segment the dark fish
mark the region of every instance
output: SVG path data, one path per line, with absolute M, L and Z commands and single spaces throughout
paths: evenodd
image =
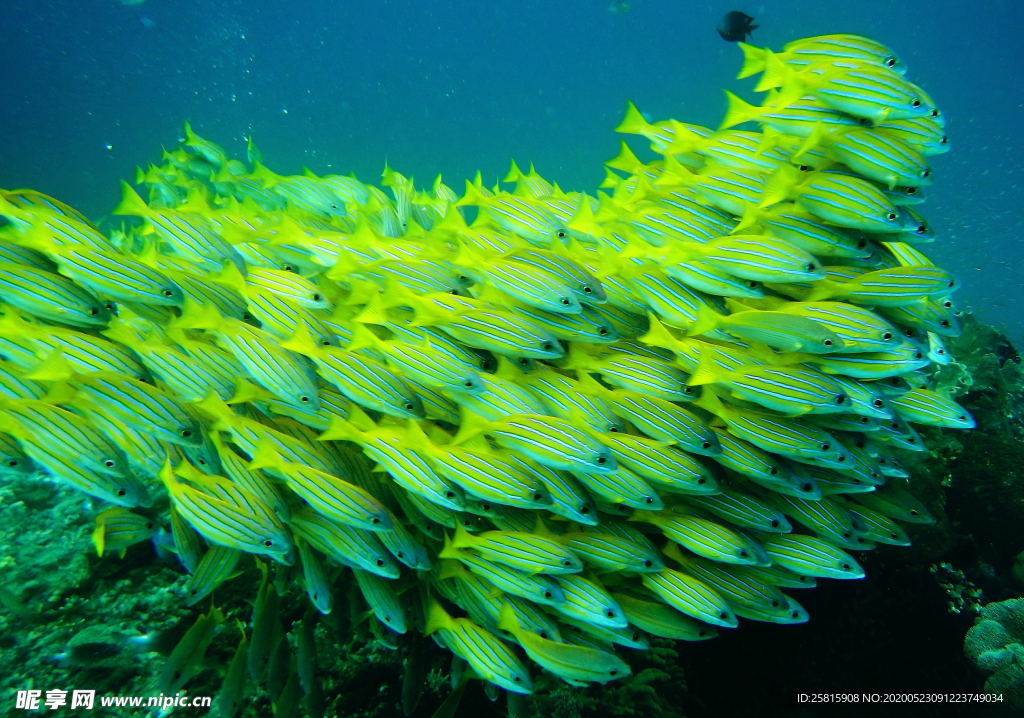
M 752 38 L 752 31 L 760 26 L 753 24 L 754 18 L 739 11 L 730 11 L 723 18 L 717 29 L 720 35 L 724 40 L 732 42 L 740 42 L 745 40 L 749 34 Z

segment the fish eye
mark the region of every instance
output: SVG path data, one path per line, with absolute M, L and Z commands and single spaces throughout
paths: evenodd
M 399 551 L 397 552 L 396 553 L 396 557 L 400 559 L 404 558 L 404 553 L 403 551 Z
M 891 221 L 895 221 L 897 218 L 897 214 L 892 212 L 887 214 L 887 219 Z
M 926 178 L 930 176 L 931 174 L 931 170 L 929 169 L 924 169 L 926 170 L 922 171 L 921 176 L 922 178 Z
M 566 298 L 561 298 L 561 302 L 563 306 L 571 306 L 571 302 L 570 299 Z
M 771 527 L 775 528 L 778 527 L 780 522 L 776 519 L 772 519 L 770 522 Z
M 951 308 L 953 303 L 949 300 L 947 300 L 941 304 L 945 308 Z
M 896 58 L 890 56 L 885 59 L 884 63 L 886 67 L 893 68 L 897 63 Z
M 473 381 L 471 380 L 467 380 L 465 383 L 466 388 L 472 388 L 474 385 Z
M 654 502 L 654 498 L 652 497 L 645 497 L 645 503 L 648 504 L 653 504 Z
M 824 451 L 828 451 L 830 448 L 830 443 L 828 442 L 823 442 L 821 446 L 821 450 Z
M 915 353 L 915 358 L 918 359 L 922 359 L 923 357 L 923 353 L 919 351 Z
M 10 459 L 7 463 L 8 467 L 15 467 L 19 464 L 18 460 L 14 459 Z
M 115 492 L 118 497 L 123 497 L 125 496 L 127 492 L 123 489 L 117 489 L 117 491 Z
M 769 474 L 773 476 L 777 475 L 778 473 L 778 469 L 774 466 L 769 469 Z
M 927 231 L 927 225 L 923 224 L 920 224 L 916 230 L 917 235 L 918 234 L 925 234 Z
M 282 267 L 283 270 L 289 272 L 294 272 L 295 270 L 293 266 L 289 264 L 284 264 Z
M 193 432 L 189 429 L 183 429 L 180 433 L 183 439 L 184 438 L 189 438 L 191 437 Z
M 751 281 L 747 283 L 747 285 L 750 289 L 757 289 L 759 286 L 759 282 L 755 281 Z
M 836 396 L 836 403 L 838 404 L 842 404 L 846 401 L 846 396 L 841 394 Z
M 585 506 L 580 507 L 579 512 L 581 515 L 585 515 L 591 512 L 589 507 L 584 505 Z
M 415 409 L 415 405 L 411 403 L 407 403 L 405 406 L 406 410 L 412 411 Z
M 551 343 L 549 342 L 544 342 L 541 346 L 542 350 L 547 351 L 552 351 L 553 347 Z
M 844 563 L 843 562 L 842 567 L 844 570 L 848 570 L 851 568 L 850 564 L 846 563 Z
M 908 328 L 904 330 L 904 335 L 908 337 L 908 338 L 912 338 L 915 334 L 915 332 L 913 328 Z
M 308 396 L 303 395 L 299 397 L 300 402 L 303 403 L 309 403 L 310 400 Z
M 937 109 L 933 109 L 931 113 L 931 117 L 936 118 L 940 117 L 940 111 Z
M 868 417 L 861 417 L 860 420 L 862 424 L 868 424 L 870 421 Z
M 582 290 L 585 294 L 589 295 L 593 293 L 593 289 L 588 285 L 584 285 L 586 286 L 583 286 Z
M 458 296 L 458 290 L 456 289 L 452 289 L 450 292 L 451 295 Z
M 811 171 L 811 167 L 807 165 L 799 165 L 799 170 L 803 172 Z
M 569 560 L 566 560 L 562 562 L 565 567 L 570 567 L 572 566 L 572 562 Z
M 887 341 L 891 340 L 893 336 L 891 332 L 884 332 L 882 336 L 883 341 Z
M 312 296 L 313 301 L 321 301 L 322 297 L 319 293 L 314 293 Z
M 324 346 L 330 346 L 331 344 L 329 339 L 322 339 L 321 341 L 321 345 Z
M 618 674 L 618 671 L 616 670 L 611 670 L 609 673 L 609 675 L 614 676 Z
M 913 196 L 917 193 L 917 188 L 913 187 L 907 187 L 909 188 L 905 188 L 905 193 L 909 196 Z
M 596 463 L 599 465 L 603 465 L 607 462 L 607 458 L 603 456 L 599 456 L 598 458 L 597 456 Z
M 807 267 L 807 271 L 810 272 L 815 270 L 817 266 L 813 263 L 808 263 Z
M 380 524 L 380 520 L 378 517 L 374 517 L 372 518 L 371 519 L 371 524 L 376 525 Z
M 919 108 L 922 104 L 921 100 L 918 98 L 914 98 L 912 102 L 911 101 L 911 105 L 914 109 Z
M 617 433 L 619 429 L 615 426 L 610 426 L 607 431 L 610 433 Z
M 163 289 L 163 296 L 169 298 L 173 297 L 174 296 L 174 292 L 173 291 L 169 289 L 165 289 L 164 291 Z
M 702 485 L 706 483 L 706 479 L 702 477 L 697 480 L 698 485 Z
M 114 467 L 115 463 L 112 459 L 108 459 L 103 462 L 105 467 L 110 468 Z
M 454 492 L 449 490 L 445 494 L 446 498 L 450 499 L 454 499 L 456 495 Z
M 880 409 L 884 407 L 884 401 L 881 399 L 875 399 L 872 403 L 873 406 Z
M 602 336 L 607 336 L 608 334 L 608 330 L 604 327 L 600 327 L 598 331 L 599 335 Z
M 948 143 L 948 136 L 942 136 L 942 137 L 939 142 L 939 144 L 944 145 Z
M 950 280 L 947 285 L 949 288 L 953 288 L 955 284 L 955 280 Z
M 690 395 L 693 393 L 693 388 L 687 385 L 684 389 L 683 393 Z
M 824 346 L 831 347 L 833 344 L 832 340 L 826 338 L 823 342 Z
M 274 542 L 270 539 L 266 539 L 263 543 L 264 547 L 268 548 L 273 546 Z
M 608 618 L 615 618 L 615 612 L 612 610 L 607 610 L 606 614 Z
M 561 239 L 564 239 L 567 233 L 563 230 L 559 230 L 557 233 L 557 237 Z
M 543 596 L 547 599 L 552 599 L 554 594 L 550 591 L 545 591 Z
M 654 567 L 653 566 L 653 562 L 649 559 L 644 561 L 644 566 L 648 568 Z
M 858 249 L 862 249 L 868 246 L 868 241 L 862 238 L 857 241 L 857 247 Z
M 518 676 L 514 676 L 513 679 L 514 682 L 520 682 L 521 678 Z M 542 631 L 541 637 L 543 638 L 546 638 Z
M 492 507 L 490 503 L 484 503 L 482 504 L 481 505 L 482 509 L 486 511 L 490 511 Z
M 711 448 L 712 445 L 710 441 L 706 441 L 702 443 L 702 448 L 706 450 Z
M 384 567 L 386 562 L 382 559 L 378 558 L 375 562 L 376 566 L 379 567 Z
M 98 309 L 96 308 L 90 308 L 89 312 L 91 316 L 96 316 L 100 313 Z
M 252 315 L 245 311 L 242 315 L 242 320 L 246 322 L 251 321 L 252 319 Z
M 772 599 L 771 603 L 772 607 L 777 607 L 780 605 L 777 599 Z
M 811 483 L 807 483 L 802 486 L 802 491 L 809 493 L 813 491 L 814 487 Z

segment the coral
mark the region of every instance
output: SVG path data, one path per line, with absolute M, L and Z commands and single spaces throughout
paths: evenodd
M 967 633 L 964 644 L 964 653 L 981 671 L 992 674 L 985 682 L 985 693 L 1002 694 L 1004 702 L 1010 707 L 1019 710 L 1024 709 L 1024 599 L 1012 599 L 1006 601 L 990 604 L 983 609 L 974 626 Z

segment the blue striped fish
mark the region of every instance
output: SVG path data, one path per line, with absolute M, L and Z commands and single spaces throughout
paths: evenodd
M 966 429 L 974 428 L 976 424 L 973 416 L 951 399 L 928 389 L 915 389 L 891 400 L 891 405 L 898 416 L 907 421 L 929 425 L 951 428 Z
M 621 465 L 664 491 L 687 494 L 712 494 L 718 492 L 718 484 L 712 472 L 687 454 L 662 443 L 640 437 L 617 433 L 607 433 L 601 436 L 601 441 L 610 448 Z
M 630 624 L 636 626 L 653 635 L 671 639 L 692 641 L 707 640 L 718 635 L 714 627 L 700 621 L 695 620 L 668 605 L 639 599 L 633 596 L 621 593 L 612 593 L 613 597 L 621 606 Z
M 380 544 L 373 533 L 363 531 L 330 521 L 307 508 L 293 514 L 288 525 L 298 538 L 303 540 L 326 556 L 343 565 L 350 566 L 390 579 L 398 578 L 400 571 L 398 564 Z
M 178 480 L 168 459 L 160 473 L 160 478 L 169 491 L 179 512 L 204 538 L 213 543 L 251 553 L 264 554 L 287 564 L 291 563 L 289 556 L 293 550 L 293 543 L 289 534 L 275 514 L 253 496 L 235 486 L 230 498 L 244 497 L 243 501 L 230 501 L 199 490 Z
M 621 608 L 604 587 L 595 580 L 589 580 L 579 575 L 565 575 L 555 577 L 556 582 L 562 590 L 566 600 L 552 607 L 561 615 L 580 622 L 614 629 L 627 627 L 627 620 Z
M 731 529 L 711 521 L 696 516 L 676 513 L 664 515 L 660 512 L 647 512 L 637 511 L 631 519 L 652 523 L 660 529 L 666 537 L 681 544 L 697 555 L 725 563 L 745 565 L 768 565 L 768 561 L 761 546 L 755 541 Z
M 734 629 L 738 624 L 737 618 L 727 602 L 712 588 L 701 580 L 682 572 L 667 568 L 660 572 L 653 574 L 642 574 L 643 585 L 672 607 L 687 615 L 710 624 Z
M 471 549 L 483 555 L 486 559 L 528 572 L 552 574 L 570 574 L 580 572 L 584 566 L 578 556 L 554 540 L 540 535 L 517 532 L 489 531 L 474 537 L 458 525 L 451 546 L 456 549 Z
M 849 554 L 819 538 L 801 535 L 781 535 L 764 538 L 763 544 L 773 564 L 801 575 L 824 578 L 849 579 L 863 578 L 865 574 L 862 568 Z
M 21 310 L 42 318 L 74 326 L 87 327 L 105 327 L 110 320 L 111 314 L 102 301 L 90 292 L 58 274 L 19 264 L 0 262 L 0 298 Z

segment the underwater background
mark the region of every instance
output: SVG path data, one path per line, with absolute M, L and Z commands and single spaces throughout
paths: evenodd
M 1024 549 L 1024 432 L 1019 347 L 1024 339 L 1024 188 L 1018 175 L 1024 164 L 1022 93 L 1024 9 L 1018 2 L 768 2 L 748 6 L 635 0 L 628 6 L 597 2 L 304 2 L 153 0 L 130 6 L 107 0 L 3 1 L 0 54 L 5 73 L 0 111 L 0 188 L 30 187 L 61 199 L 97 221 L 119 201 L 119 182 L 180 143 L 182 122 L 242 158 L 250 134 L 278 173 L 349 173 L 375 183 L 385 162 L 424 183 L 440 172 L 456 190 L 479 169 L 488 183 L 505 174 L 511 157 L 567 190 L 594 191 L 621 138 L 613 132 L 628 98 L 650 116 L 716 126 L 725 108 L 724 87 L 752 100 L 753 80 L 736 81 L 741 53 L 714 31 L 724 11 L 740 8 L 757 18 L 753 44 L 778 48 L 792 39 L 836 32 L 865 34 L 894 48 L 946 114 L 953 150 L 932 160 L 938 176 L 924 209 L 939 238 L 924 250 L 964 283 L 957 298 L 975 317 L 951 351 L 973 373 L 971 391 L 959 399 L 980 424 L 973 433 L 925 432 L 932 450 L 912 465 L 914 492 L 940 520 L 935 526 L 912 526 L 913 546 L 857 554 L 868 575 L 863 581 L 825 581 L 799 597 L 812 616 L 807 625 L 783 626 L 750 622 L 709 642 L 665 644 L 633 662 L 634 675 L 648 668 L 647 683 L 576 693 L 565 686 L 536 710 L 558 717 L 645 714 L 649 716 L 1009 715 L 1006 705 L 838 707 L 797 704 L 798 692 L 980 692 L 986 677 L 964 656 L 963 641 L 975 615 L 949 611 L 950 602 L 979 587 L 983 603 L 1011 600 L 1024 591 L 1024 569 L 1014 560 Z M 122 614 L 176 616 L 190 624 L 199 611 L 176 608 L 147 544 L 132 548 L 126 559 L 96 557 L 76 506 L 2 487 L 0 511 L 1 585 L 20 599 L 4 600 L 1 700 L 13 716 L 14 691 L 72 676 L 76 687 L 125 685 L 142 671 L 137 656 L 103 656 L 68 669 L 52 659 L 76 632 Z M 320 661 L 333 660 L 339 679 L 332 715 L 400 715 L 401 657 L 367 648 L 347 654 L 342 641 Z M 64 607 L 59 628 L 22 611 L 59 596 Z M 448 692 L 438 672 L 416 715 L 428 716 Z M 480 691 L 465 694 L 464 715 L 500 714 Z M 246 706 L 247 715 L 270 715 L 268 702 Z M 233 637 L 214 655 L 230 659 Z M 208 686 L 219 690 L 215 671 L 208 671 Z

